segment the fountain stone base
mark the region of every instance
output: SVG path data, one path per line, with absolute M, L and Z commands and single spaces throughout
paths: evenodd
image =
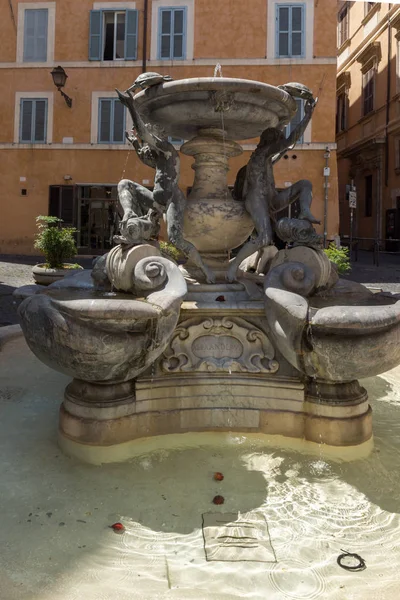
M 136 452 L 133 440 L 160 435 L 193 432 L 236 432 L 293 438 L 338 449 L 361 446 L 372 439 L 372 420 L 366 392 L 356 381 L 337 384 L 304 379 L 272 344 L 269 335 L 263 300 L 251 300 L 242 284 L 190 285 L 186 301 L 182 304 L 179 322 L 165 351 L 153 365 L 133 382 L 113 386 L 114 398 L 111 403 L 105 386 L 82 387 L 83 382 L 74 382 L 67 387 L 60 415 L 60 445 L 69 453 L 89 462 L 104 462 L 127 459 Z

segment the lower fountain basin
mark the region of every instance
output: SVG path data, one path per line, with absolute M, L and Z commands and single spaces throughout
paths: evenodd
M 377 375 L 397 366 L 400 362 L 400 300 L 394 297 L 373 293 L 360 284 L 340 280 L 328 290 L 315 288 L 315 272 L 308 266 L 293 262 L 286 262 L 272 269 L 265 284 L 265 307 L 271 335 L 276 345 L 288 361 L 305 376 L 329 382 L 344 382 Z M 308 249 L 310 256 L 314 251 Z
M 143 115 L 158 126 L 168 135 L 189 139 L 195 136 L 200 129 L 212 127 L 220 128 L 223 118 L 223 128 L 230 139 L 244 140 L 258 137 L 267 126 L 274 127 L 288 123 L 296 111 L 296 103 L 290 95 L 277 87 L 255 81 L 231 78 L 194 78 L 168 82 L 149 88 L 134 97 Z
M 339 299 L 335 300 L 338 304 L 317 309 L 311 309 L 307 338 L 312 348 L 311 352 L 304 352 L 303 358 L 305 371 L 308 375 L 319 377 L 326 380 L 344 381 L 378 375 L 395 367 L 400 363 L 400 301 L 371 293 L 371 297 L 362 304 L 346 305 L 341 304 Z

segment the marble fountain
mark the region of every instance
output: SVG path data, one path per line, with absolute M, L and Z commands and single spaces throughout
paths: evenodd
M 310 182 L 302 180 L 283 192 L 275 189 L 272 166 L 301 135 L 311 118 L 316 102 L 309 90 L 298 83 L 275 87 L 261 82 L 224 78 L 204 78 L 169 81 L 149 76 L 139 91 L 117 92 L 133 117 L 134 129 L 126 135 L 142 161 L 156 169 L 154 193 L 127 179 L 119 183 L 119 197 L 124 213 L 114 248 L 96 262 L 92 272 L 79 273 L 35 292 L 21 303 L 19 310 L 22 329 L 31 351 L 48 366 L 71 377 L 60 408 L 59 443 L 66 452 L 88 462 L 111 462 L 131 457 L 132 441 L 153 436 L 191 432 L 236 432 L 282 436 L 334 448 L 372 448 L 372 418 L 366 390 L 357 381 L 362 377 L 377 375 L 400 364 L 399 324 L 400 302 L 387 295 L 374 294 L 359 284 L 341 280 L 322 249 L 310 209 L 312 194 Z M 242 154 L 241 140 L 261 138 L 246 168 L 239 171 L 233 192 L 227 187 L 228 158 Z M 187 199 L 179 187 L 179 155 L 167 136 L 184 138 L 181 153 L 194 157 L 194 182 Z M 157 241 L 160 218 L 166 218 L 169 238 L 188 258 L 182 267 L 161 255 Z M 305 117 L 287 140 L 282 132 L 296 111 L 295 96 L 305 99 Z M 301 207 L 299 219 L 279 218 L 279 211 L 298 199 Z M 288 245 L 279 252 L 272 244 L 275 235 Z M 230 252 L 241 247 L 235 259 Z

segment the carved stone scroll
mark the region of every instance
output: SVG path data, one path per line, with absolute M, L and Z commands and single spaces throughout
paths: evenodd
M 279 368 L 279 364 L 274 358 L 275 350 L 264 332 L 245 320 L 238 317 L 230 317 L 201 319 L 197 317 L 185 320 L 177 327 L 161 362 L 161 367 L 164 372 L 174 373 L 183 372 L 224 372 L 275 373 Z

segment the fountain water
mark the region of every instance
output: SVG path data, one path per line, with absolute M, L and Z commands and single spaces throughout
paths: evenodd
M 326 256 L 318 246 L 319 239 L 311 224 L 311 184 L 300 182 L 282 194 L 273 187 L 272 164 L 293 141 L 281 133 L 296 111 L 295 94 L 306 98 L 307 113 L 294 133 L 299 137 L 310 120 L 315 104 L 310 90 L 296 83 L 278 88 L 264 83 L 222 77 L 221 65 L 216 65 L 214 77 L 172 81 L 152 73 L 134 98 L 129 91 L 119 96 L 131 111 L 140 141 L 134 147 L 141 160 L 156 169 L 154 196 L 133 181 L 128 186 L 131 201 L 125 237 L 95 268 L 92 276 L 106 287 L 103 294 L 94 294 L 88 275 L 73 276 L 24 301 L 20 308 L 22 327 L 30 348 L 45 363 L 75 379 L 67 388 L 60 414 L 60 444 L 69 452 L 90 461 L 97 449 L 102 461 L 131 456 L 131 441 L 141 437 L 192 431 L 226 431 L 277 434 L 328 446 L 371 446 L 372 426 L 366 391 L 358 385 L 358 377 L 379 373 L 400 363 L 399 325 L 400 302 L 379 298 L 360 286 L 340 281 Z M 243 244 L 256 227 L 260 252 L 270 244 L 271 213 L 300 195 L 306 198 L 300 218 L 278 221 L 274 232 L 293 246 L 269 259 L 267 272 L 251 274 L 240 268 L 232 278 L 231 250 Z M 237 175 L 238 196 L 234 200 L 227 187 L 228 158 L 242 154 L 240 141 L 262 136 L 242 181 Z M 160 255 L 156 239 L 159 212 L 166 212 L 168 229 L 176 244 L 189 258 L 183 269 Z M 179 156 L 167 139 L 168 135 L 187 139 L 181 153 L 194 157 L 194 182 L 187 200 L 179 189 Z M 117 293 L 114 297 L 105 295 L 111 288 Z

